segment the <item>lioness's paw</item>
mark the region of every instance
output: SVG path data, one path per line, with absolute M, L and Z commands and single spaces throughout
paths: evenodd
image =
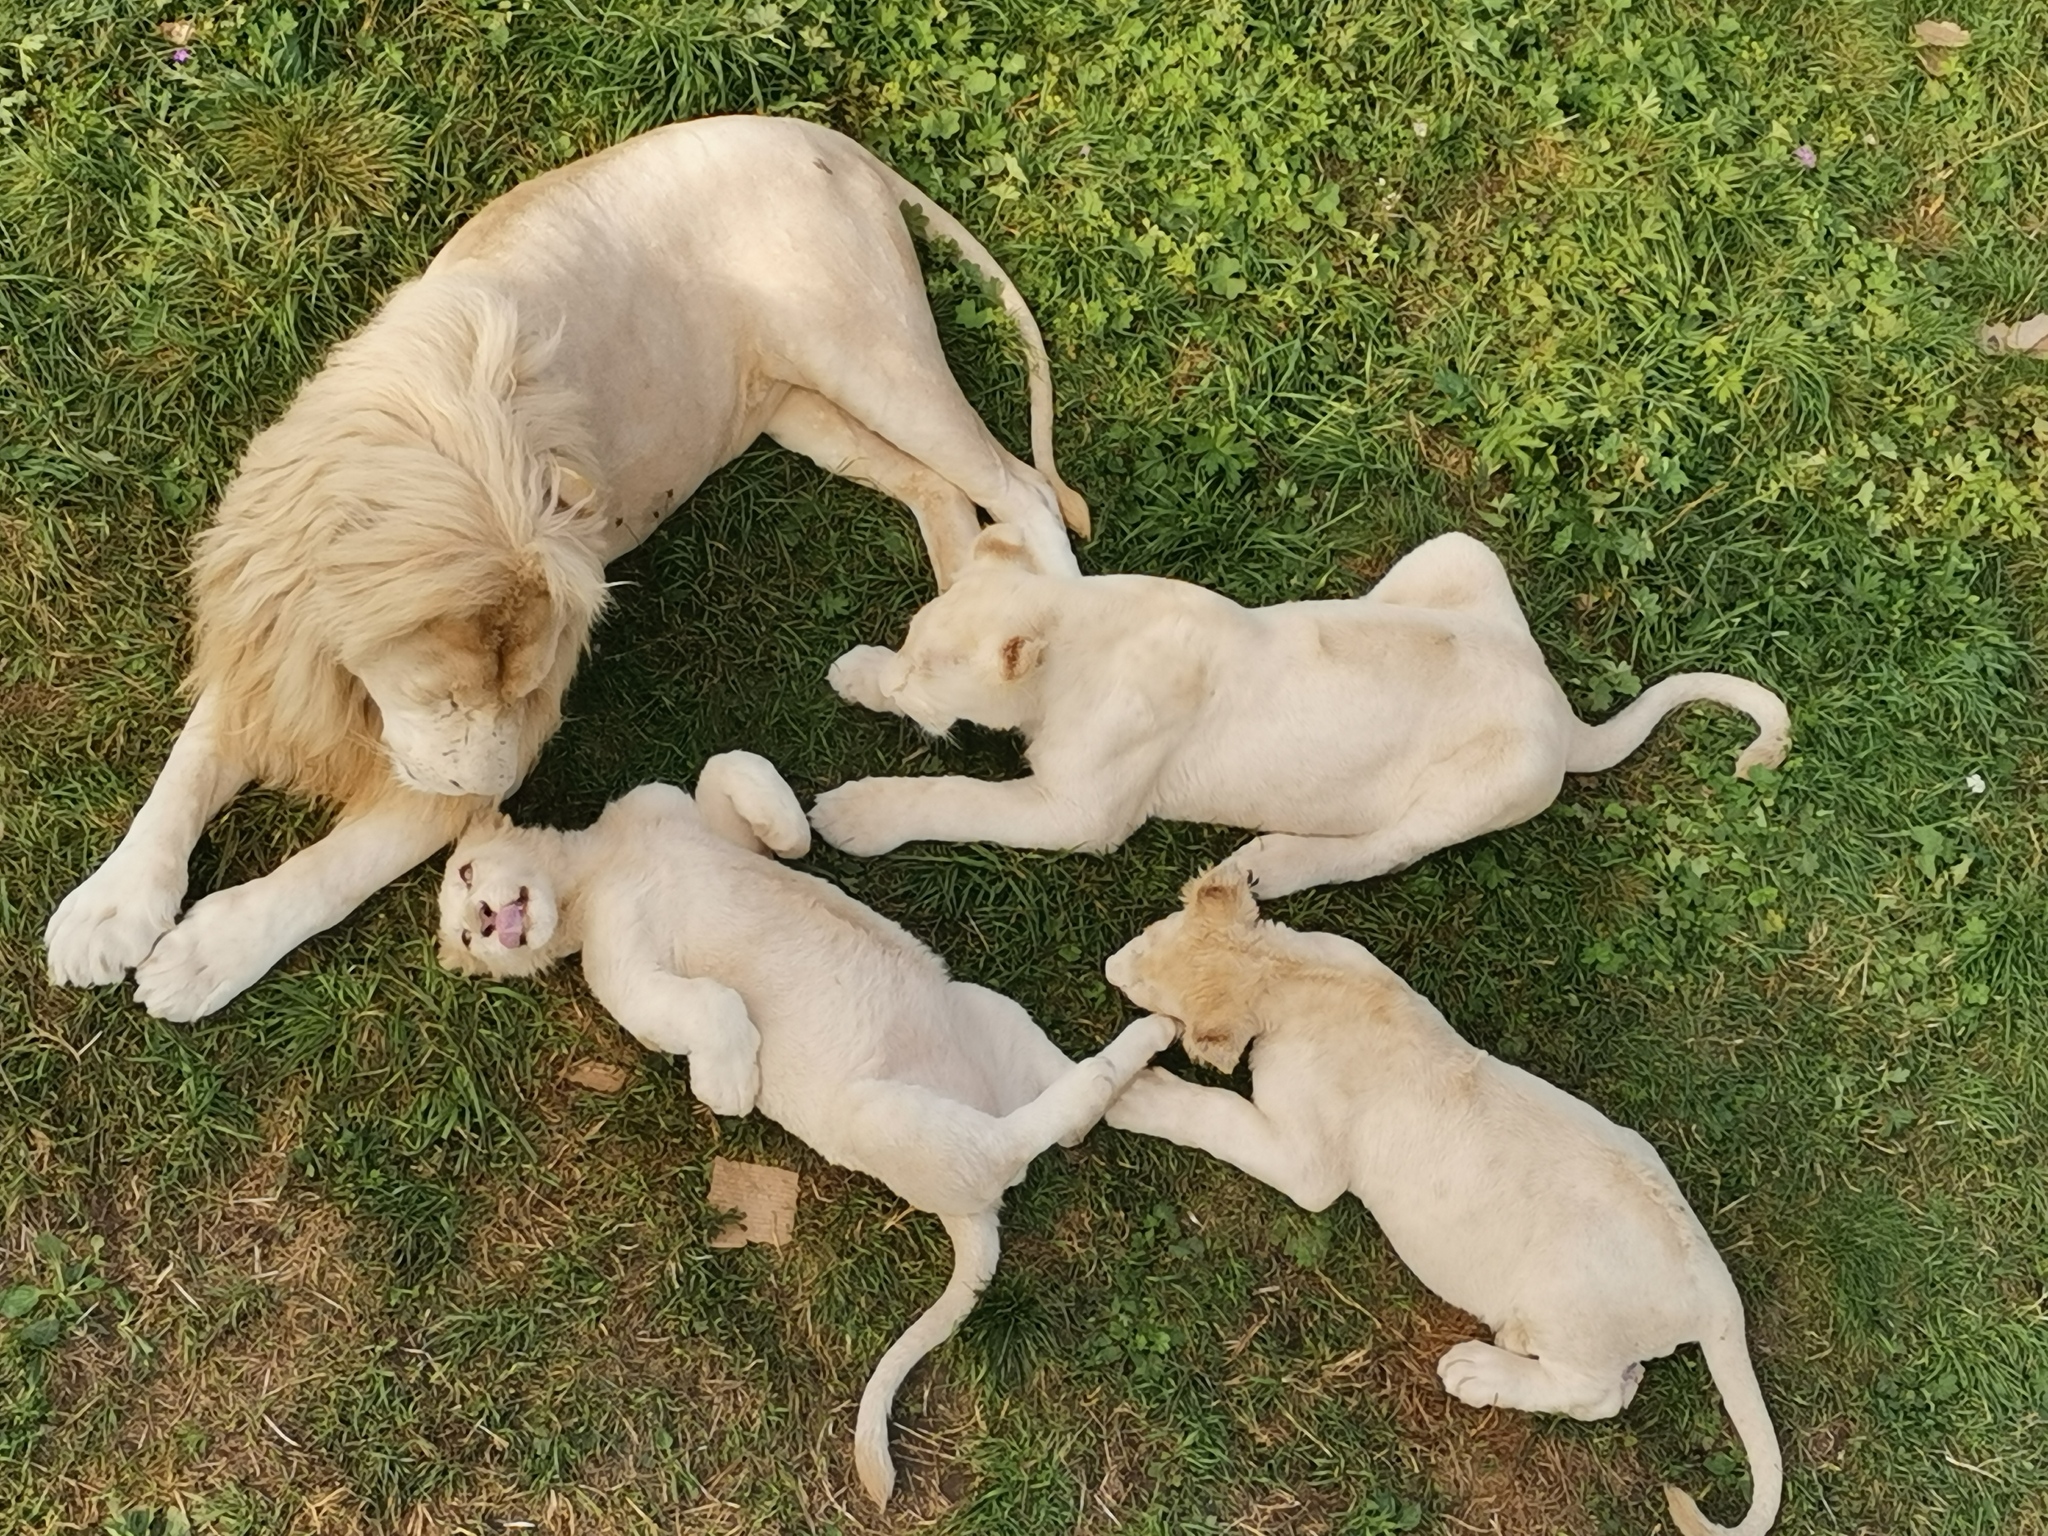
M 816 832 L 834 847 L 857 856 L 870 857 L 889 852 L 908 840 L 893 809 L 899 790 L 887 779 L 866 779 L 844 784 L 819 796 L 813 805 L 809 819 Z
M 44 935 L 48 972 L 53 984 L 72 986 L 111 985 L 146 959 L 161 937 L 173 927 L 186 885 L 181 866 L 137 874 L 116 855 L 66 896 L 47 923 Z
M 256 914 L 238 889 L 214 894 L 197 903 L 169 933 L 165 934 L 135 971 L 136 1000 L 154 1017 L 186 1023 L 214 1013 L 262 977 L 279 956 Z
M 828 670 L 827 679 L 829 686 L 844 700 L 877 711 L 888 711 L 890 706 L 881 688 L 881 679 L 885 667 L 896 659 L 896 653 L 882 646 L 856 646 L 837 658 Z

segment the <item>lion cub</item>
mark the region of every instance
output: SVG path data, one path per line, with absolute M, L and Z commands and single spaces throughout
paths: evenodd
M 941 959 L 905 930 L 823 881 L 774 862 L 807 852 L 810 832 L 795 796 L 770 763 L 750 753 L 726 753 L 706 763 L 694 799 L 670 785 L 645 785 L 616 801 L 584 832 L 519 829 L 498 815 L 471 828 L 451 855 L 440 896 L 442 960 L 455 969 L 498 975 L 528 975 L 581 949 L 590 990 L 649 1049 L 687 1055 L 694 1092 L 720 1114 L 759 1109 L 831 1162 L 875 1176 L 910 1205 L 938 1216 L 954 1242 L 955 1268 L 942 1296 L 884 1354 L 861 1396 L 854 1454 L 862 1486 L 884 1505 L 895 1483 L 887 1436 L 890 1407 L 909 1369 L 954 1332 L 997 1267 L 1001 1195 L 1050 1144 L 1078 1142 L 1128 1080 L 1174 1036 L 1170 1021 L 1147 1017 L 1128 1026 L 1100 1053 L 1076 1065 L 1054 1046 L 1018 1004 L 985 988 L 951 980 Z
M 1107 851 L 1153 816 L 1244 827 L 1265 833 L 1232 856 L 1264 897 L 1392 872 L 1435 850 L 1533 818 L 1556 799 L 1566 774 L 1601 771 L 1632 753 L 1667 712 L 1690 700 L 1715 700 L 1753 716 L 1760 732 L 1735 763 L 1737 776 L 1784 759 L 1790 726 L 1782 700 L 1758 683 L 1720 673 L 1668 677 L 1599 727 L 1581 723 L 1549 671 L 1497 557 L 1471 537 L 1447 533 L 1409 552 L 1364 597 L 1247 608 L 1196 585 L 1144 575 L 1083 576 L 1043 571 L 1013 529 L 992 526 L 978 536 L 966 574 L 914 616 L 901 651 L 857 646 L 832 666 L 828 681 L 847 701 L 900 714 L 941 735 L 961 719 L 1025 734 L 1032 775 L 996 783 L 961 776 L 858 779 L 819 796 L 811 822 L 834 847 L 867 856 L 921 839 Z
M 1580 1100 L 1465 1043 L 1429 1003 L 1355 942 L 1263 922 L 1242 874 L 1219 868 L 1188 884 L 1183 912 L 1156 923 L 1107 961 L 1105 975 L 1140 1007 L 1177 1019 L 1189 1057 L 1227 1073 L 1251 1045 L 1253 1097 L 1192 1084 L 1157 1068 L 1141 1072 L 1107 1112 L 1108 1124 L 1211 1152 L 1314 1211 L 1353 1191 L 1419 1280 L 1493 1330 L 1495 1342 L 1467 1341 L 1449 1349 L 1437 1364 L 1445 1389 L 1466 1403 L 1598 1419 L 1614 1415 L 1633 1398 L 1645 1361 L 1697 1340 L 1749 1457 L 1754 1497 L 1739 1536 L 1759 1536 L 1773 1524 L 1782 1494 L 1781 1451 L 1746 1348 L 1742 1303 L 1723 1262 L 1652 1147 Z M 1683 1491 L 1666 1487 L 1672 1518 L 1687 1536 L 1718 1532 Z

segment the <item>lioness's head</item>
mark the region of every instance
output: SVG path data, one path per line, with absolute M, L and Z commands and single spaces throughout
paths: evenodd
M 885 699 L 932 734 L 943 734 L 962 718 L 998 730 L 1028 726 L 1037 711 L 1039 673 L 1049 642 L 1050 615 L 1043 577 L 1021 534 L 1000 523 L 983 530 L 975 542 L 969 567 L 953 585 L 914 616 L 895 661 L 877 681 Z
M 1230 1073 L 1258 1029 L 1253 1013 L 1259 968 L 1249 962 L 1259 923 L 1257 905 L 1245 876 L 1220 867 L 1195 878 L 1183 888 L 1184 910 L 1153 924 L 1105 962 L 1105 976 L 1140 1008 L 1181 1021 L 1183 1048 L 1192 1060 Z
M 543 829 L 515 827 L 507 817 L 493 813 L 477 819 L 459 840 L 447 863 L 439 896 L 439 956 L 446 968 L 470 974 L 517 976 L 532 975 L 581 948 L 581 939 L 566 897 L 563 835 Z

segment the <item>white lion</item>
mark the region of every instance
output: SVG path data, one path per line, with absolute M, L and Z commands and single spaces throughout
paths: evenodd
M 441 957 L 454 968 L 499 975 L 532 973 L 580 949 L 590 990 L 631 1034 L 651 1049 L 686 1055 L 695 1094 L 720 1114 L 759 1109 L 831 1162 L 876 1176 L 912 1206 L 938 1215 L 955 1244 L 954 1272 L 942 1295 L 882 1357 L 861 1397 L 854 1450 L 861 1484 L 884 1505 L 895 1483 L 887 1436 L 890 1407 L 909 1369 L 952 1334 L 996 1269 L 1001 1195 L 1050 1144 L 1078 1142 L 1114 1096 L 1174 1034 L 1165 1019 L 1139 1019 L 1098 1054 L 1076 1065 L 1057 1049 L 1015 1001 L 949 977 L 943 962 L 914 936 L 824 881 L 773 862 L 807 852 L 810 833 L 796 798 L 770 763 L 749 753 L 725 753 L 706 763 L 693 798 L 670 785 L 645 785 L 613 803 L 588 831 L 516 829 L 499 816 L 465 834 L 451 856 L 440 894 Z
M 1721 1258 L 1652 1147 L 1578 1099 L 1467 1044 L 1426 1001 L 1360 945 L 1329 933 L 1302 933 L 1261 920 L 1242 873 L 1222 867 L 1189 883 L 1183 911 L 1153 925 L 1108 961 L 1104 973 L 1140 1007 L 1177 1020 L 1190 1058 L 1228 1073 L 1250 1044 L 1253 1097 L 1189 1083 L 1155 1067 L 1139 1074 L 1107 1113 L 1108 1124 L 1207 1151 L 1316 1211 L 1350 1190 L 1365 1204 L 1395 1250 L 1425 1285 L 1493 1330 L 1494 1342 L 1468 1341 L 1448 1349 L 1437 1365 L 1445 1389 L 1466 1403 L 1597 1419 L 1615 1415 L 1633 1398 L 1645 1361 L 1697 1341 L 1749 1457 L 1754 1495 L 1738 1536 L 1761 1536 L 1775 1520 L 1783 1490 L 1781 1451 L 1746 1348 L 1742 1302 Z M 1683 1491 L 1666 1486 L 1673 1521 L 1689 1536 L 1718 1532 Z
M 1410 552 L 1365 597 L 1248 609 L 1198 586 L 1151 576 L 1048 573 L 1009 529 L 983 531 L 967 575 L 914 616 L 901 652 L 857 646 L 832 666 L 829 682 L 848 701 L 904 715 L 935 734 L 962 720 L 1025 734 L 1032 775 L 1003 783 L 961 777 L 873 778 L 841 785 L 817 799 L 811 823 L 835 847 L 869 856 L 920 838 L 1101 851 L 1116 847 L 1150 816 L 1232 825 L 1265 832 L 1232 857 L 1263 897 L 1395 871 L 1430 852 L 1534 817 L 1556 798 L 1566 773 L 1600 771 L 1628 756 L 1667 712 L 1688 700 L 1716 700 L 1752 715 L 1761 732 L 1737 760 L 1736 774 L 1783 761 L 1790 725 L 1780 698 L 1756 683 L 1714 672 L 1666 678 L 1602 726 L 1582 724 L 1548 670 L 1497 557 L 1471 537 L 1447 533 Z
M 1086 532 L 1086 504 L 1058 481 L 1051 453 L 1052 387 L 1030 310 L 988 252 L 942 209 L 848 138 L 797 120 L 731 116 L 665 127 L 521 185 L 484 208 L 305 385 L 281 419 L 254 439 L 195 552 L 192 713 L 126 839 L 57 909 L 44 934 L 51 978 L 64 985 L 109 985 L 135 969 L 138 999 L 153 1015 L 188 1020 L 220 1008 L 293 948 L 440 847 L 519 782 L 558 723 L 561 699 L 605 599 L 604 565 L 642 542 L 702 481 L 764 433 L 834 471 L 895 496 L 917 515 L 941 588 L 964 566 L 983 506 L 1052 568 L 1075 569 L 1060 519 Z M 998 285 L 1028 355 L 1034 469 L 1006 453 L 970 407 L 946 366 L 905 217 L 909 208 Z M 335 830 L 264 878 L 205 897 L 179 919 L 189 856 L 206 823 L 246 785 L 261 780 L 341 807 Z

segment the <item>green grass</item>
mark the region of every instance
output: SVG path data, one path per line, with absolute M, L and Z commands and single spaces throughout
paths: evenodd
M 670 118 L 721 110 L 795 111 L 854 133 L 959 213 L 1018 278 L 1053 346 L 1063 467 L 1096 507 L 1088 568 L 1180 574 L 1252 601 L 1355 592 L 1421 536 L 1465 527 L 1501 551 L 1566 690 L 1591 715 L 1679 668 L 1746 671 L 1792 702 L 1795 755 L 1752 788 L 1728 777 L 1741 724 L 1702 709 L 1532 823 L 1376 883 L 1290 898 L 1276 915 L 1366 940 L 1479 1043 L 1579 1093 L 1656 1143 L 1732 1266 L 1789 1463 L 1787 1533 L 2048 1531 L 2047 730 L 2041 680 L 2048 364 L 1979 358 L 1974 326 L 2048 308 L 2048 10 L 1999 0 L 1956 14 L 1976 38 L 1933 80 L 1905 44 L 1916 9 L 1857 0 L 1710 7 L 1674 0 L 857 4 L 522 0 L 220 7 L 174 64 L 160 5 L 0 2 L 0 1499 L 20 1531 L 799 1531 L 1652 1531 L 1667 1478 L 1729 1517 L 1746 1497 L 1744 1468 L 1695 1352 L 1655 1365 L 1627 1415 L 1597 1426 L 1475 1414 L 1444 1403 L 1429 1366 L 1461 1326 L 1407 1277 L 1354 1202 L 1312 1218 L 1214 1163 L 1108 1131 L 1044 1159 L 1009 1204 L 1005 1266 L 970 1326 L 912 1379 L 899 1406 L 900 1508 L 877 1520 L 851 1483 L 851 1405 L 880 1350 L 944 1281 L 943 1235 L 760 1121 L 714 1123 L 660 1060 L 609 1099 L 558 1082 L 572 1058 L 636 1059 L 573 978 L 485 989 L 433 968 L 427 873 L 384 894 L 216 1018 L 185 1028 L 42 980 L 38 932 L 58 897 L 114 845 L 178 727 L 184 552 L 244 444 L 323 354 L 490 196 L 549 166 Z M 902 510 L 767 448 L 724 471 L 641 553 L 517 814 L 577 824 L 620 791 L 741 745 L 769 754 L 804 792 L 908 763 L 1010 771 L 1015 743 L 970 732 L 951 745 L 837 703 L 821 676 L 841 648 L 896 638 L 929 581 Z M 876 861 L 812 860 L 1084 1051 L 1128 1016 L 1098 966 L 1234 834 L 1154 825 L 1106 859 L 928 846 Z M 713 1151 L 799 1167 L 805 1199 L 790 1249 L 712 1253 L 703 1191 Z M 1023 381 L 974 284 L 939 266 L 932 287 L 955 367 L 991 423 L 1020 440 Z M 195 892 L 255 874 L 318 830 L 306 807 L 256 795 L 222 818 L 195 858 Z

